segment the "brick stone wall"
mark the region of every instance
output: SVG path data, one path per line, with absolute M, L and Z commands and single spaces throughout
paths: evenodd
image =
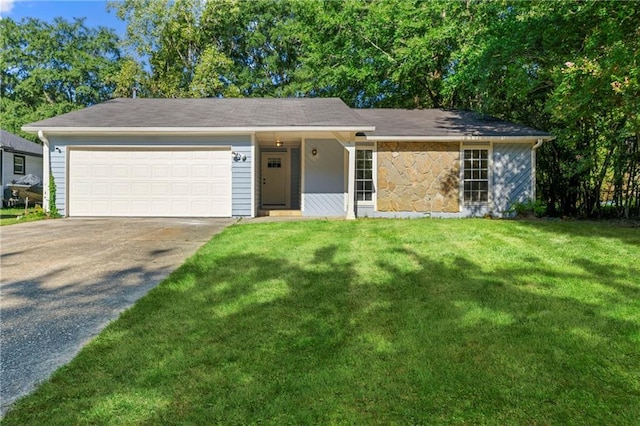
M 379 211 L 390 212 L 459 212 L 459 144 L 453 143 L 410 142 L 405 143 L 389 142 L 379 143 L 377 145 L 377 164 L 378 168 L 377 185 L 377 206 Z

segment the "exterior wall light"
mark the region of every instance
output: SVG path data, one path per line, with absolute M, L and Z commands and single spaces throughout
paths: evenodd
M 241 160 L 245 162 L 247 158 L 246 155 L 244 155 L 238 152 L 232 152 L 233 159 L 237 162 Z
M 281 147 L 283 144 L 278 138 L 276 141 L 276 147 Z
M 318 152 L 316 148 L 313 148 L 311 152 L 313 156 L 316 156 Z

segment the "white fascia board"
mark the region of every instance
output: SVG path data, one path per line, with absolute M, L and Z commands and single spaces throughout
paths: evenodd
M 314 126 L 269 126 L 235 127 L 41 127 L 23 126 L 22 130 L 29 133 L 35 133 L 42 131 L 48 134 L 90 134 L 94 135 L 143 134 L 181 134 L 206 135 L 253 134 L 257 132 L 366 132 L 375 130 L 374 126 L 350 127 Z
M 503 142 L 536 142 L 541 139 L 546 141 L 555 139 L 555 136 L 395 136 L 373 136 L 366 136 L 366 141 L 385 142 L 468 142 L 494 142 L 498 141 Z

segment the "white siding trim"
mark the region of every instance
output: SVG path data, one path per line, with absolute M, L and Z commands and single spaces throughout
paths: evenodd
M 356 146 L 356 151 L 363 150 L 372 150 L 372 176 L 373 186 L 372 201 L 355 201 L 360 206 L 364 206 L 366 207 L 373 206 L 374 210 L 377 210 L 377 152 L 376 150 L 377 146 L 377 142 L 372 146 Z
M 545 140 L 553 140 L 554 136 L 462 136 L 464 135 L 456 136 L 378 136 L 373 135 L 369 136 L 366 136 L 366 141 L 389 142 L 473 142 L 490 142 L 494 141 L 522 143 L 525 142 L 535 142 L 540 139 Z
M 305 197 L 306 189 L 305 187 L 306 183 L 305 179 L 306 169 L 305 171 L 306 165 L 306 139 L 302 137 L 300 146 L 301 154 L 301 162 L 300 169 L 301 167 L 300 199 L 300 208 L 301 212 L 305 212 Z
M 378 154 L 377 156 L 378 143 L 374 141 L 373 150 L 373 169 L 374 189 L 373 200 L 374 212 L 378 210 L 377 198 L 378 188 L 377 184 L 378 182 Z
M 464 211 L 469 206 L 477 207 L 486 206 L 490 212 L 493 210 L 493 142 L 465 144 L 462 140 L 460 143 L 460 173 L 459 171 L 460 180 L 459 184 L 460 188 L 460 204 L 461 208 L 460 211 Z M 486 149 L 488 158 L 488 186 L 487 203 L 473 203 L 465 204 L 464 199 L 464 151 L 470 149 Z
M 50 178 L 50 145 L 49 141 L 46 137 L 43 132 L 38 132 L 38 137 L 43 143 L 43 168 L 42 172 L 43 180 L 42 184 L 43 186 L 43 210 L 48 213 L 50 212 L 50 188 L 49 184 Z
M 256 140 L 255 133 L 251 135 L 251 145 L 250 152 L 252 164 L 251 171 L 251 184 L 250 182 L 251 190 L 251 196 L 250 200 L 251 206 L 251 217 L 253 218 L 257 216 L 256 195 L 256 170 L 257 166 L 256 155 Z

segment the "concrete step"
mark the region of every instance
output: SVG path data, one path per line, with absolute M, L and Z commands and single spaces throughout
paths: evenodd
M 301 217 L 302 215 L 301 210 L 295 210 L 273 209 L 262 209 L 258 211 L 258 216 L 261 217 L 267 216 L 276 217 Z

